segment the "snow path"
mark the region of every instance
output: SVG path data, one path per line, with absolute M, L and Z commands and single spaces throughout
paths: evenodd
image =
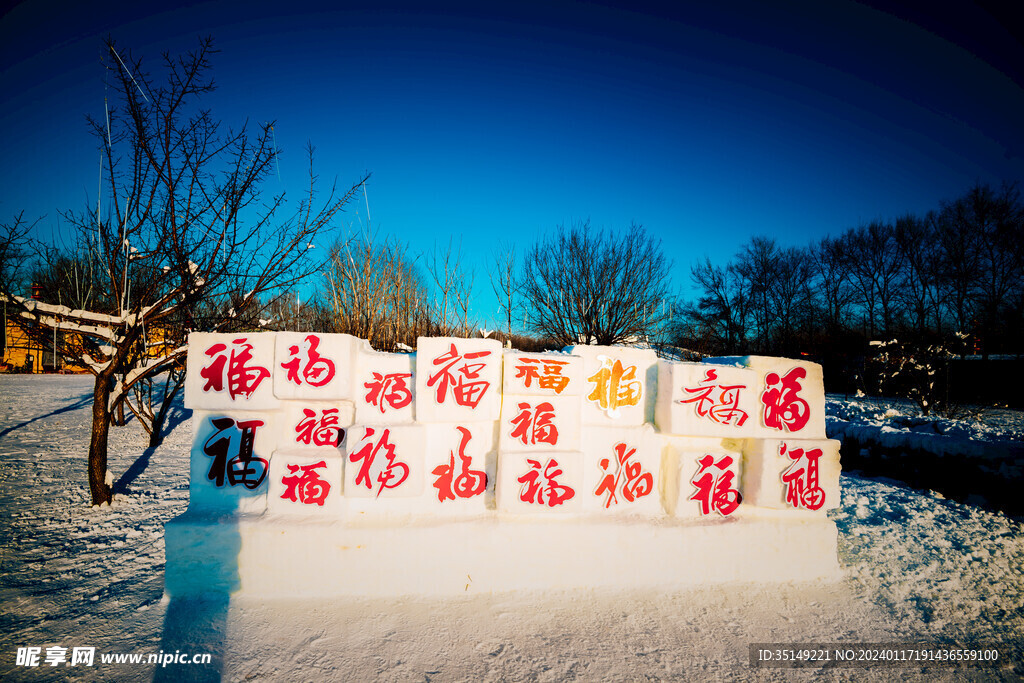
M 833 513 L 840 530 L 840 559 L 848 577 L 839 583 L 723 586 L 669 594 L 639 591 L 476 596 L 447 601 L 397 600 L 274 602 L 161 602 L 164 559 L 162 524 L 186 508 L 190 429 L 181 411 L 171 417 L 174 430 L 156 453 L 146 453 L 144 433 L 135 425 L 111 430 L 110 465 L 115 481 L 129 471 L 127 489 L 109 510 L 87 508 L 86 461 L 90 412 L 91 377 L 0 376 L 0 678 L 7 680 L 596 680 L 624 680 L 712 678 L 726 680 L 1019 680 L 1024 673 L 1024 533 L 1018 521 L 888 482 L 843 475 L 843 506 Z M 748 643 L 888 642 L 894 641 L 1002 643 L 1003 668 L 892 668 L 824 670 L 751 669 L 747 662 Z M 19 668 L 14 661 L 18 646 L 96 647 L 96 666 Z M 213 652 L 214 665 L 159 668 L 150 664 L 100 664 L 99 653 L 155 653 L 161 651 Z

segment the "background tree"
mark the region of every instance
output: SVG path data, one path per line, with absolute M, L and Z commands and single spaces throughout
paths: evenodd
M 520 272 L 519 288 L 528 306 L 528 322 L 532 329 L 562 345 L 595 343 L 606 345 L 650 338 L 670 317 L 668 265 L 659 241 L 649 236 L 640 225 L 634 225 L 622 233 L 592 231 L 588 222 L 568 228 L 562 227 L 533 246 L 526 254 Z
M 1005 185 L 998 191 L 984 185 L 976 185 L 960 198 L 943 206 L 937 219 L 944 256 L 943 261 L 946 285 L 959 331 L 976 333 L 982 355 L 986 358 L 993 349 L 999 350 L 1007 339 L 1014 315 L 1012 304 L 1024 278 L 1020 265 L 1021 243 L 1024 239 L 1024 209 L 1019 192 L 1014 185 Z
M 333 190 L 320 198 L 310 150 L 309 188 L 298 204 L 288 204 L 283 193 L 267 198 L 262 190 L 276 156 L 269 122 L 252 131 L 247 124 L 236 130 L 225 129 L 199 101 L 215 87 L 209 75 L 213 43 L 207 38 L 192 52 L 179 57 L 163 56 L 163 81 L 154 80 L 129 53 L 119 53 L 113 41 L 107 41 L 108 66 L 115 102 L 102 119 L 89 119 L 104 159 L 104 193 L 97 207 L 65 216 L 96 256 L 104 296 L 98 311 L 80 311 L 58 304 L 8 296 L 29 328 L 66 330 L 82 341 L 65 349 L 95 375 L 89 466 L 90 494 L 95 505 L 111 500 L 107 471 L 107 441 L 113 413 L 122 401 L 131 400 L 131 388 L 181 362 L 186 350 L 184 334 L 193 329 L 227 331 L 245 327 L 265 294 L 286 289 L 323 268 L 323 260 L 312 258 L 310 246 L 332 229 L 332 219 L 359 190 L 365 177 L 339 197 Z M 159 328 L 166 336 L 154 354 L 148 343 Z
M 376 244 L 371 235 L 361 240 L 339 245 L 332 251 L 332 261 L 326 274 L 328 285 L 325 298 L 331 311 L 328 331 L 347 333 L 368 340 L 375 349 L 392 351 L 400 344 L 414 348 L 417 336 L 431 334 L 432 321 L 427 290 L 406 248 L 394 240 Z
M 773 302 L 773 291 L 777 275 L 780 252 L 774 239 L 761 236 L 756 236 L 742 248 L 736 259 L 735 271 L 741 279 L 743 289 L 749 302 L 749 309 L 752 326 L 751 333 L 754 349 L 761 352 L 767 352 L 771 347 L 771 328 L 774 323 Z
M 433 307 L 435 328 L 434 332 L 442 336 L 454 336 L 469 337 L 471 325 L 469 318 L 469 305 L 473 284 L 473 273 L 463 270 L 461 247 L 455 248 L 450 240 L 443 254 L 436 245 L 427 263 L 427 269 L 433 281 L 435 292 Z
M 97 260 L 97 255 L 91 245 L 85 244 L 68 249 L 63 249 L 50 245 L 39 245 L 40 253 L 36 258 L 29 280 L 45 301 L 66 305 L 72 309 L 93 310 L 109 309 L 110 303 L 103 287 L 102 270 Z
M 0 226 L 0 294 L 8 294 L 17 290 L 24 285 L 22 279 L 24 272 L 24 267 L 30 253 L 30 241 L 29 236 L 36 223 L 28 223 L 24 218 L 24 211 L 13 217 L 11 221 Z
M 809 249 L 812 278 L 817 285 L 816 308 L 820 314 L 819 321 L 826 335 L 833 338 L 847 324 L 852 295 L 849 279 L 849 258 L 843 240 L 827 237 Z
M 707 257 L 703 263 L 699 263 L 691 269 L 691 281 L 699 293 L 696 303 L 685 307 L 681 319 L 675 321 L 677 343 L 695 349 L 708 355 L 724 355 L 740 352 L 746 343 L 750 299 L 734 263 L 724 267 L 713 265 Z
M 519 301 L 519 283 L 516 271 L 516 259 L 515 246 L 511 244 L 502 244 L 493 255 L 493 264 L 489 273 L 492 289 L 498 301 L 507 340 L 512 340 L 512 327 L 515 315 L 520 306 Z
M 873 338 L 878 333 L 889 335 L 894 332 L 897 320 L 897 284 L 902 264 L 902 255 L 898 247 L 893 226 L 888 223 L 875 221 L 847 233 L 845 237 L 851 281 L 863 310 L 866 334 Z
M 812 270 L 812 262 L 807 250 L 802 248 L 790 247 L 779 250 L 774 263 L 775 271 L 772 275 L 768 296 L 770 322 L 768 348 L 773 353 L 779 353 L 784 349 L 797 349 L 809 336 L 808 326 L 810 325 L 812 293 L 810 286 Z
M 901 256 L 900 261 L 901 271 L 898 281 L 898 304 L 906 319 L 907 332 L 917 338 L 923 338 L 931 328 L 941 333 L 942 319 L 937 276 L 937 268 L 940 256 L 936 244 L 934 217 L 930 215 L 923 219 L 909 214 L 897 219 L 894 226 L 894 238 Z
M 936 221 L 936 233 L 939 252 L 938 277 L 946 310 L 956 331 L 968 332 L 971 328 L 975 313 L 975 302 L 972 296 L 979 271 L 979 251 L 976 236 L 971 229 L 971 221 L 968 215 L 969 208 L 963 201 L 943 204 Z
M 691 270 L 692 281 L 699 293 L 696 304 L 683 309 L 683 319 L 677 322 L 677 329 L 703 330 L 702 352 L 710 354 L 748 353 L 755 351 L 765 353 L 780 353 L 782 349 L 795 349 L 812 338 L 815 267 L 809 250 L 800 248 L 779 248 L 771 238 L 755 237 L 737 253 L 733 262 L 724 267 L 715 266 L 708 259 Z

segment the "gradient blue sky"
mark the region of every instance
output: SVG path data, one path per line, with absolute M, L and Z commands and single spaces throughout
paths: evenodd
M 486 271 L 496 240 L 507 239 L 524 248 L 555 226 L 589 218 L 594 226 L 620 230 L 635 221 L 663 240 L 679 290 L 688 291 L 690 266 L 707 256 L 722 264 L 753 235 L 771 235 L 784 245 L 801 245 L 873 219 L 932 209 L 976 183 L 1024 180 L 1024 54 L 1019 31 L 995 10 L 964 3 L 938 4 L 923 12 L 908 4 L 887 5 L 886 11 L 851 2 L 796 2 L 659 5 L 598 3 L 178 2 L 155 14 L 150 3 L 64 3 L 27 0 L 0 17 L 0 151 L 0 215 L 46 216 L 39 228 L 43 235 L 57 227 L 57 211 L 94 204 L 100 152 L 85 127 L 84 114 L 103 114 L 102 38 L 108 34 L 156 67 L 160 52 L 191 50 L 198 34 L 212 34 L 221 52 L 213 60 L 218 90 L 207 102 L 227 125 L 274 120 L 282 175 L 266 188 L 299 193 L 305 180 L 304 145 L 312 140 L 322 180 L 355 181 L 364 170 L 373 174 L 367 188 L 371 225 L 381 235 L 408 241 L 414 253 L 427 253 L 452 238 L 463 247 L 465 264 L 475 270 L 476 316 L 483 323 L 497 316 Z M 355 228 L 366 224 L 366 206 L 361 203 L 343 218 Z

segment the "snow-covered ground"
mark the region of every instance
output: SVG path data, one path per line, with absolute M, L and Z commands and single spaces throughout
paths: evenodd
M 1024 445 L 1024 414 L 1018 411 L 1001 408 L 960 407 L 958 419 L 949 419 L 935 415 L 923 417 L 914 402 L 904 399 L 865 397 L 845 397 L 831 393 L 827 397 L 826 408 L 829 422 L 843 421 L 873 426 L 892 432 L 903 432 L 921 435 L 940 435 L 959 441 L 974 441 L 991 443 Z
M 878 398 L 841 398 L 833 395 L 826 400 L 827 417 L 826 430 L 829 437 L 842 440 L 844 444 L 843 467 L 847 470 L 860 470 L 871 475 L 892 476 L 919 488 L 936 490 L 953 499 L 1005 512 L 1019 521 L 1024 520 L 1024 499 L 1019 495 L 1024 482 L 1024 429 L 1021 412 L 1004 409 L 978 408 L 962 409 L 959 419 L 949 419 L 936 416 L 922 417 L 916 407 L 908 401 Z
M 7 680 L 638 680 L 643 679 L 810 680 L 1019 680 L 1024 674 L 1024 537 L 1020 522 L 894 482 L 844 474 L 842 507 L 832 513 L 840 531 L 840 560 L 846 576 L 841 582 L 779 585 L 731 585 L 669 594 L 647 591 L 504 594 L 449 600 L 341 600 L 295 602 L 162 602 L 163 524 L 187 506 L 189 424 L 182 410 L 171 416 L 172 432 L 160 449 L 147 453 L 145 436 L 134 424 L 111 432 L 110 465 L 119 493 L 112 508 L 87 507 L 86 465 L 91 377 L 0 377 L 0 679 Z M 1001 648 L 998 667 L 830 669 L 750 669 L 747 650 L 750 643 L 835 643 L 840 642 L 983 643 Z M 101 663 L 101 655 L 162 653 L 212 653 L 211 665 Z M 1006 413 L 998 424 L 955 427 L 974 430 L 975 440 L 1022 441 L 1024 422 L 1018 413 Z M 94 666 L 46 666 L 47 647 L 95 647 Z M 847 419 L 873 409 L 862 402 L 832 400 L 829 409 Z M 18 666 L 16 652 L 23 647 L 41 647 L 39 667 Z M 875 413 L 881 430 L 899 423 L 889 406 Z

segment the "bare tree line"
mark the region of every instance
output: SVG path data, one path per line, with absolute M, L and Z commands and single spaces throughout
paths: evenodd
M 473 277 L 462 266 L 461 249 L 450 242 L 443 252 L 438 246 L 426 259 L 426 278 L 419 263 L 422 257 L 410 255 L 410 247 L 394 239 L 377 240 L 373 234 L 335 245 L 319 298 L 310 310 L 309 328 L 321 331 L 347 333 L 368 340 L 375 349 L 389 351 L 414 349 L 419 336 L 472 336 L 475 323 L 470 316 Z
M 501 244 L 493 254 L 487 274 L 498 304 L 498 330 L 483 330 L 470 311 L 475 274 L 463 266 L 461 249 L 450 241 L 445 249 L 436 246 L 428 255 L 411 256 L 409 246 L 392 239 L 377 240 L 371 234 L 335 245 L 319 298 L 307 306 L 305 316 L 278 315 L 277 323 L 313 330 L 348 333 L 369 340 L 377 350 L 413 349 L 419 335 L 469 337 L 486 334 L 530 348 L 558 348 L 570 344 L 661 343 L 673 313 L 668 263 L 658 242 L 636 225 L 620 233 L 593 230 L 582 222 L 569 228 L 559 227 L 519 255 L 515 245 Z M 522 332 L 533 332 L 533 340 Z
M 678 342 L 709 354 L 757 352 L 788 355 L 804 352 L 824 354 L 837 348 L 863 348 L 866 341 L 896 338 L 924 342 L 968 334 L 970 349 L 985 357 L 995 353 L 1020 353 L 1024 322 L 1024 207 L 1017 187 L 1008 184 L 996 189 L 981 184 L 924 216 L 905 215 L 891 222 L 875 221 L 803 248 L 782 248 L 771 238 L 755 237 L 727 265 L 716 265 L 707 260 L 691 268 L 691 279 L 699 294 L 675 323 Z

